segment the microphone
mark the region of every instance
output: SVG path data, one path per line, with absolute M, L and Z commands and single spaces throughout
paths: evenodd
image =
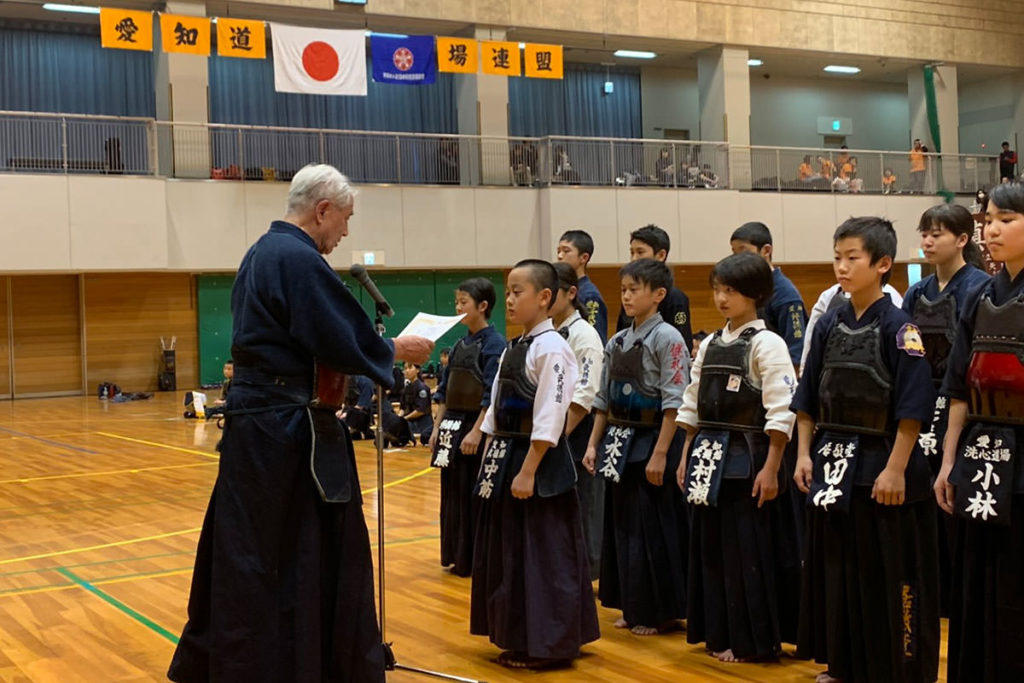
M 352 277 L 363 287 L 375 302 L 377 311 L 381 316 L 390 317 L 394 316 L 394 311 L 368 274 L 366 268 L 362 265 L 357 263 L 351 266 L 349 272 Z

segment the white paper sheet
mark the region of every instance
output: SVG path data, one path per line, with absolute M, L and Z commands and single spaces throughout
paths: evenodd
M 454 316 L 441 316 L 419 312 L 398 336 L 414 335 L 424 337 L 435 342 L 461 321 L 465 314 Z

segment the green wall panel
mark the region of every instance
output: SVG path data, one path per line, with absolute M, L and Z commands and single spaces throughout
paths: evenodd
M 395 311 L 395 316 L 384 320 L 387 336 L 396 336 L 420 311 L 442 315 L 454 315 L 454 291 L 459 282 L 469 277 L 480 276 L 489 278 L 495 285 L 497 299 L 492 321 L 499 332 L 505 335 L 504 294 L 504 277 L 502 271 L 373 271 L 370 275 Z M 235 275 L 198 275 L 200 380 L 203 384 L 222 381 L 222 364 L 230 355 L 231 334 L 230 293 Z M 345 272 L 341 276 L 371 318 L 374 314 L 373 302 L 363 288 Z M 431 360 L 438 361 L 440 349 L 449 347 L 466 332 L 460 324 L 438 342 Z

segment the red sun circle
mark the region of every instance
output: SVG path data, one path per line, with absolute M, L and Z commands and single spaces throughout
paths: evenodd
M 323 82 L 331 80 L 339 71 L 339 59 L 337 53 L 331 45 L 322 41 L 315 41 L 306 46 L 302 54 L 302 64 L 308 75 L 315 80 Z
M 398 70 L 404 72 L 409 70 L 413 66 L 414 60 L 413 53 L 408 48 L 400 47 L 393 53 L 393 63 Z

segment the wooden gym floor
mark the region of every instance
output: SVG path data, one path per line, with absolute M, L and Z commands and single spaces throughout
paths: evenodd
M 113 405 L 90 398 L 0 401 L 0 681 L 14 683 L 94 683 L 162 681 L 183 623 L 196 541 L 217 468 L 215 424 L 181 418 L 181 395 L 159 394 L 153 400 Z M 388 453 L 386 459 L 387 634 L 400 663 L 490 681 L 811 681 L 822 667 L 786 657 L 778 664 L 720 664 L 680 634 L 643 638 L 610 627 L 617 613 L 599 608 L 603 639 L 588 646 L 572 670 L 543 673 L 511 672 L 491 662 L 498 651 L 483 638 L 468 634 L 469 580 L 452 576 L 438 567 L 438 478 L 423 447 Z M 357 454 L 371 539 L 376 544 L 375 456 L 368 442 L 358 443 Z M 392 681 L 426 681 L 431 679 L 401 671 L 388 675 Z

